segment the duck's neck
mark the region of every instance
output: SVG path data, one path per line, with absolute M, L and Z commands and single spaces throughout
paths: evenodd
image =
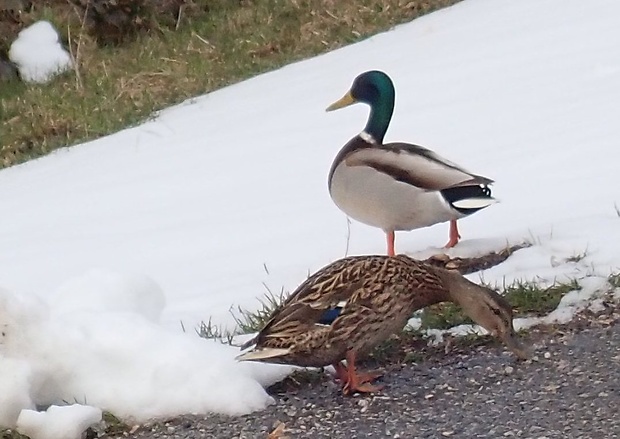
M 447 300 L 451 301 L 466 309 L 470 306 L 473 300 L 475 302 L 476 294 L 480 294 L 482 288 L 469 280 L 456 271 L 443 269 L 438 271 L 438 273 L 442 279 L 446 288 L 446 292 Z
M 369 118 L 364 131 L 373 137 L 378 143 L 382 144 L 393 113 L 395 97 L 394 92 L 388 90 L 383 93 L 376 101 L 370 104 L 371 108 Z
M 497 316 L 501 314 L 501 308 L 510 309 L 510 305 L 499 295 L 493 291 L 483 286 L 475 284 L 455 271 L 449 270 L 443 270 L 440 275 L 444 282 L 450 301 L 460 306 L 465 314 L 475 322 L 490 331 Z M 507 323 L 506 327 L 510 327 L 511 323 Z

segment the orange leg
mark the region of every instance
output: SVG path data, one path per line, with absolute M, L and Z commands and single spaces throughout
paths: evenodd
M 341 366 L 346 375 L 345 379 L 341 383 L 343 387 L 343 395 L 350 395 L 357 392 L 360 393 L 372 393 L 377 392 L 382 389 L 383 386 L 376 386 L 369 383 L 382 375 L 375 372 L 363 373 L 356 373 L 355 368 L 355 359 L 356 355 L 354 351 L 348 351 L 346 355 L 347 363 L 347 367 Z
M 342 383 L 346 382 L 347 378 L 347 369 L 345 365 L 341 362 L 339 362 L 332 364 L 335 370 L 335 379 L 341 382 Z
M 387 243 L 387 250 L 388 256 L 395 256 L 394 241 L 395 243 L 395 232 L 393 231 L 388 231 L 387 233 L 386 231 Z
M 370 371 L 368 372 L 358 372 L 356 373 L 357 379 L 359 384 L 362 384 L 369 383 L 383 376 L 383 373 L 382 373 L 378 371 Z M 383 386 L 374 386 L 380 388 Z
M 449 241 L 448 242 L 445 246 L 445 248 L 451 248 L 455 246 L 459 241 L 461 237 L 458 231 L 457 225 L 457 221 L 455 220 L 451 220 L 450 223 Z
M 335 370 L 335 379 L 343 384 L 347 382 L 349 378 L 348 375 L 348 368 L 342 362 L 332 364 Z M 380 372 L 376 371 L 370 372 L 360 372 L 356 373 L 358 383 L 366 383 L 371 382 L 384 375 Z

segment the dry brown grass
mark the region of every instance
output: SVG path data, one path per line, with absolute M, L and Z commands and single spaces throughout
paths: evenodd
M 66 74 L 46 85 L 3 84 L 0 90 L 0 114 L 1 134 L 0 166 L 9 166 L 49 152 L 56 148 L 95 138 L 142 121 L 159 109 L 297 60 L 311 56 L 354 42 L 438 8 L 453 4 L 459 0 L 365 0 L 353 2 L 330 0 L 210 0 L 206 12 L 187 18 L 179 29 L 162 28 L 139 36 L 136 41 L 117 48 L 100 48 L 84 30 L 84 21 L 77 8 L 41 8 L 32 12 L 53 22 L 60 31 L 77 62 L 75 71 Z

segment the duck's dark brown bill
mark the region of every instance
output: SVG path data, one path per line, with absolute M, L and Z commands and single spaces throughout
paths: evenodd
M 531 356 L 527 350 L 518 340 L 516 334 L 508 334 L 502 339 L 506 345 L 520 360 L 526 360 Z

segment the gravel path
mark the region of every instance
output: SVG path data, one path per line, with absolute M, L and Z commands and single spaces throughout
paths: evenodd
M 419 363 L 383 367 L 387 373 L 383 380 L 384 390 L 376 396 L 341 397 L 337 385 L 324 375 L 316 373 L 303 382 L 279 390 L 274 396 L 276 403 L 264 411 L 236 418 L 222 416 L 184 417 L 162 423 L 142 427 L 127 437 L 131 439 L 266 438 L 280 420 L 286 427 L 284 435 L 271 437 L 283 438 L 450 438 L 620 438 L 620 312 L 615 308 L 604 315 L 577 318 L 569 327 L 541 328 L 532 331 L 523 339 L 533 352 L 533 359 L 520 363 L 493 340 L 483 346 L 450 347 Z

